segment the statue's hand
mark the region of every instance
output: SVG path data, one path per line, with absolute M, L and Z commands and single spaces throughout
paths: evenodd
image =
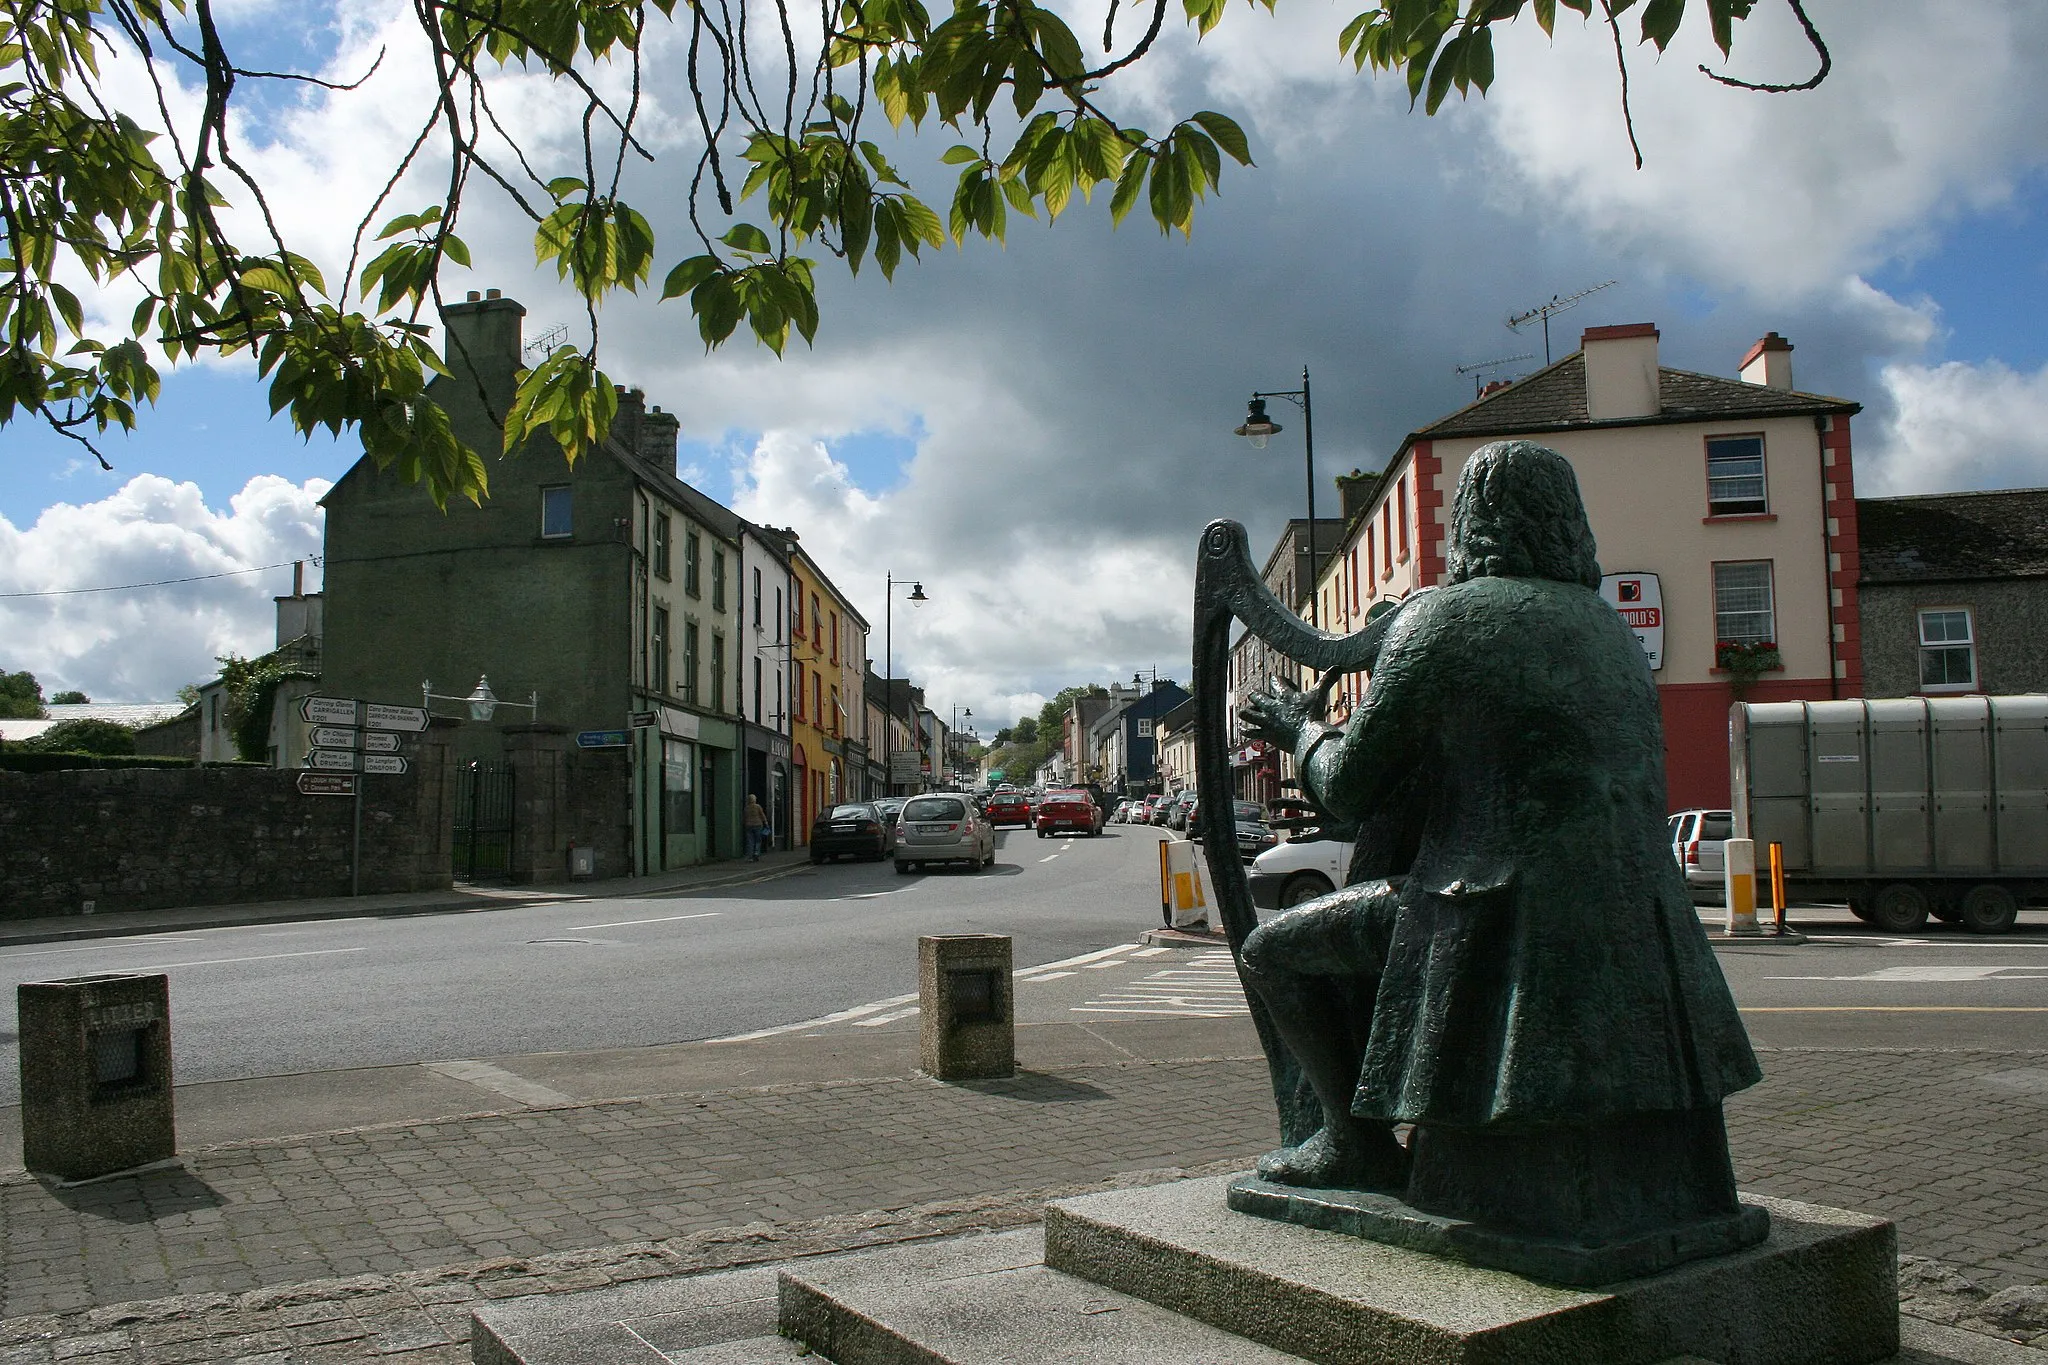
M 1284 679 L 1274 679 L 1264 691 L 1256 692 L 1241 705 L 1238 716 L 1244 732 L 1252 737 L 1274 743 L 1291 752 L 1310 716 L 1312 698 Z

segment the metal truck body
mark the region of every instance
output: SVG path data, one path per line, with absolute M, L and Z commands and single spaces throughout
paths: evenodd
M 1771 842 L 1781 844 L 1788 899 L 1845 899 L 1859 916 L 1891 932 L 1914 932 L 1932 915 L 1984 933 L 2009 930 L 2019 907 L 2048 897 L 2048 695 L 1974 696 L 1747 704 L 1730 707 L 1731 792 L 1736 837 L 1754 839 L 1760 881 Z

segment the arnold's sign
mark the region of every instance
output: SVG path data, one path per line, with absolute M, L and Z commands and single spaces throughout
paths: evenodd
M 1652 672 L 1662 669 L 1664 625 L 1659 575 L 1643 572 L 1609 573 L 1603 577 L 1600 590 L 1602 598 L 1613 605 L 1634 634 L 1645 653 Z

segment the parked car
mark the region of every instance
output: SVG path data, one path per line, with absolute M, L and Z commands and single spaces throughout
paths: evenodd
M 1725 893 L 1724 841 L 1731 835 L 1733 818 L 1730 810 L 1693 809 L 1671 815 L 1668 824 L 1673 854 L 1684 874 L 1689 893 L 1696 904 L 1720 904 Z
M 1042 838 L 1064 831 L 1094 836 L 1100 829 L 1100 812 L 1085 791 L 1054 791 L 1048 793 L 1036 808 L 1033 821 L 1038 836 Z
M 1352 841 L 1330 838 L 1305 838 L 1281 843 L 1254 857 L 1247 875 L 1248 890 L 1255 906 L 1267 910 L 1288 910 L 1333 890 L 1345 883 L 1353 851 Z
M 1197 797 L 1195 789 L 1186 789 L 1167 800 L 1167 813 L 1165 823 L 1168 828 L 1178 831 L 1186 831 L 1190 826 L 1190 817 L 1196 805 Z
M 972 800 L 963 795 L 933 794 L 910 799 L 903 808 L 895 854 L 895 866 L 898 874 L 907 874 L 928 863 L 947 862 L 965 863 L 970 871 L 977 872 L 995 861 L 995 843 L 992 823 L 979 812 Z
M 1266 807 L 1254 802 L 1239 801 L 1234 803 L 1234 813 L 1237 844 L 1240 858 L 1249 863 L 1268 850 L 1278 846 L 1278 835 L 1266 822 Z
M 810 861 L 815 864 L 845 856 L 879 860 L 889 855 L 896 845 L 893 830 L 873 803 L 847 803 L 822 810 L 812 826 L 810 837 Z
M 1163 796 L 1147 797 L 1147 810 L 1146 823 L 1163 827 L 1167 825 L 1173 803 Z
M 987 817 L 991 827 L 1000 827 L 1006 824 L 1028 826 L 1031 822 L 1031 807 L 1024 793 L 1013 790 L 999 790 L 991 796 L 987 809 Z
M 880 812 L 885 823 L 894 831 L 897 825 L 901 810 L 907 798 L 887 797 L 875 799 L 872 803 Z

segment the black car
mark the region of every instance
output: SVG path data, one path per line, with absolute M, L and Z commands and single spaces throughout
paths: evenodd
M 810 838 L 810 859 L 815 865 L 844 855 L 879 861 L 888 857 L 895 847 L 894 829 L 884 819 L 881 811 L 872 803 L 852 803 L 834 806 L 822 811 L 812 826 Z

